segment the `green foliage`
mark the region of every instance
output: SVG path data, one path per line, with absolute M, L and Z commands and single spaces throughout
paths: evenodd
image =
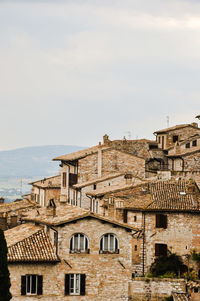
M 172 253 L 167 256 L 162 256 L 158 257 L 152 265 L 150 270 L 151 274 L 155 277 L 163 276 L 169 276 L 169 278 L 176 277 L 179 275 L 180 271 L 183 267 L 183 263 L 181 258 L 174 253 Z
M 188 281 L 194 281 L 198 280 L 198 277 L 194 270 L 191 268 L 190 268 L 188 272 L 189 273 L 185 273 L 184 276 Z
M 9 301 L 12 297 L 9 290 L 11 285 L 9 276 L 10 274 L 8 269 L 7 260 L 7 253 L 8 251 L 6 241 L 4 236 L 4 232 L 0 229 L 0 301 Z
M 194 251 L 193 249 L 191 256 L 192 254 L 192 260 L 196 261 L 196 262 L 200 263 L 200 251 L 198 254 L 195 249 Z

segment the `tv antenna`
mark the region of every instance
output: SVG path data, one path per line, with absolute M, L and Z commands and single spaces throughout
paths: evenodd
M 169 116 L 166 116 L 167 125 L 167 129 L 169 126 Z

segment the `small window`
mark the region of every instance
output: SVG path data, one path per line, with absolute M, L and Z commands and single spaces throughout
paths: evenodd
M 118 240 L 116 236 L 117 235 L 111 234 L 104 234 L 100 241 L 100 253 L 114 253 L 118 254 L 119 252 L 119 245 Z
M 62 175 L 62 185 L 65 189 L 66 185 L 66 172 L 63 172 Z
M 54 232 L 54 246 L 57 247 L 58 243 L 58 233 L 56 232 Z
M 96 182 L 93 186 L 93 190 L 96 190 L 97 186 Z
M 166 229 L 167 227 L 167 215 L 161 214 L 156 214 L 156 228 L 162 228 Z
M 135 245 L 134 248 L 135 251 L 137 251 L 137 245 Z
M 65 295 L 85 295 L 85 281 L 86 275 L 84 274 L 66 274 L 65 277 Z
M 138 221 L 137 220 L 137 216 L 134 216 L 134 222 Z
M 190 148 L 190 143 L 186 143 L 185 147 L 188 148 Z
M 193 140 L 195 141 L 192 141 L 192 145 L 193 147 L 197 146 L 197 140 Z
M 89 244 L 88 239 L 85 235 L 81 233 L 77 233 L 72 236 L 70 240 L 70 253 L 89 253 Z
M 98 200 L 97 200 L 93 198 L 93 199 L 90 200 L 90 211 L 96 213 L 100 212 L 99 211 L 99 204 Z
M 199 290 L 198 287 L 194 287 L 194 293 L 198 293 Z
M 173 137 L 173 143 L 177 142 L 178 141 L 178 137 L 179 136 L 175 135 Z
M 32 274 L 34 275 L 27 275 L 21 276 L 21 295 L 42 295 L 43 285 L 43 276 L 39 275 Z
M 123 210 L 123 222 L 126 223 L 127 223 L 127 210 Z
M 159 145 L 161 141 L 161 137 L 159 135 L 158 140 Z
M 167 245 L 165 244 L 155 244 L 155 256 L 165 256 L 166 258 L 167 254 Z

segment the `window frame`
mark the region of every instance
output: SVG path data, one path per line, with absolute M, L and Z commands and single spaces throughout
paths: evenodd
M 21 295 L 31 296 L 35 296 L 42 295 L 43 293 L 43 277 L 42 275 L 32 274 L 21 275 Z M 34 284 L 35 288 L 34 292 L 32 291 L 33 283 L 34 276 L 35 278 L 35 282 Z
M 80 296 L 85 295 L 86 281 L 86 276 L 85 274 L 77 273 L 68 273 L 70 274 L 65 274 L 65 296 Z M 73 285 L 71 285 L 72 283 L 72 278 L 73 280 Z
M 105 234 L 101 236 L 100 240 L 100 244 L 99 253 L 102 254 L 119 254 L 119 249 L 120 251 L 119 244 L 119 240 L 117 236 L 113 233 L 105 233 Z M 110 248 L 111 246 L 111 237 L 113 237 L 113 246 L 115 246 L 116 247 L 112 249 Z M 108 237 L 107 248 L 105 248 L 105 239 L 107 235 Z
M 70 244 L 69 253 L 72 254 L 81 254 L 79 253 L 89 254 L 90 251 L 89 246 L 89 240 L 87 236 L 83 233 L 75 233 L 71 236 L 70 240 Z M 77 240 L 78 247 L 79 248 L 75 249 L 75 243 L 76 245 L 75 238 L 76 240 L 76 235 L 78 235 L 77 239 L 78 241 Z M 81 249 L 81 239 L 83 236 L 83 249 Z
M 167 229 L 167 215 L 165 214 L 157 213 L 155 216 L 156 222 L 155 227 L 159 229 Z

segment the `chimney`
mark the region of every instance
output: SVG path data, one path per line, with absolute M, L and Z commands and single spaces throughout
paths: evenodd
M 198 128 L 198 123 L 194 122 L 190 124 L 193 125 L 191 126 Z
M 110 141 L 109 138 L 109 137 L 106 133 L 103 137 L 103 144 L 104 144 L 108 145 Z
M 102 175 L 102 151 L 100 147 L 98 150 L 98 177 L 100 178 Z

